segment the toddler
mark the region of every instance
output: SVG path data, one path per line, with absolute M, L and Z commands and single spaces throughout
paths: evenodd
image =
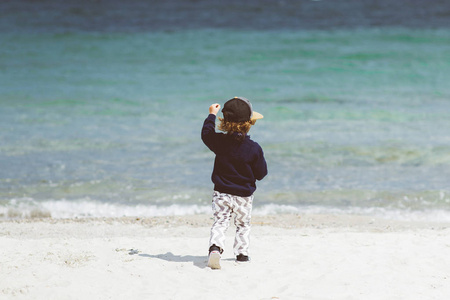
M 220 109 L 220 104 L 214 104 L 209 107 L 209 114 L 204 122 L 201 135 L 204 143 L 216 155 L 211 179 L 214 183 L 213 206 L 214 221 L 211 230 L 208 267 L 215 269 L 220 269 L 220 259 L 223 252 L 225 240 L 225 233 L 230 223 L 231 215 L 235 215 L 236 231 L 234 245 L 234 251 L 237 262 L 249 262 L 249 239 L 253 194 L 256 189 L 256 180 L 262 180 L 267 174 L 267 166 L 262 149 L 259 144 L 250 139 L 248 132 L 258 119 L 263 119 L 262 115 L 252 110 L 252 105 L 248 99 L 241 97 L 235 97 L 226 102 L 222 110 L 223 118 L 219 118 L 220 122 L 218 129 L 224 133 L 216 133 L 215 128 L 216 116 Z

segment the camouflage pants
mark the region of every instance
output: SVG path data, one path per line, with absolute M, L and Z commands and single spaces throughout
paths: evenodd
M 225 242 L 225 233 L 229 226 L 232 215 L 233 213 L 235 216 L 235 221 L 236 231 L 234 245 L 234 251 L 235 255 L 243 254 L 244 255 L 248 255 L 249 249 L 250 235 L 251 223 L 250 225 L 253 197 L 253 195 L 248 197 L 241 197 L 215 191 L 214 190 L 212 207 L 214 216 L 214 223 L 211 229 L 210 246 L 214 244 L 224 250 Z

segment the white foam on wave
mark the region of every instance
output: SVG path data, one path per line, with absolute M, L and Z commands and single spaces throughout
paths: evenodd
M 21 201 L 14 200 L 8 205 L 0 208 L 0 216 L 7 217 L 25 218 L 34 217 L 71 218 L 104 217 L 123 217 L 146 216 L 192 215 L 197 214 L 211 213 L 211 206 L 174 204 L 165 206 L 160 205 L 144 204 L 129 205 L 117 203 L 106 203 L 87 199 L 75 201 L 64 200 L 36 202 L 31 199 L 21 199 Z
M 96 201 L 88 198 L 75 201 L 63 200 L 52 200 L 39 202 L 29 198 L 10 200 L 6 206 L 0 206 L 0 218 L 35 218 L 50 217 L 58 219 L 65 218 L 113 217 L 141 217 L 164 216 L 174 216 L 204 214 L 212 214 L 211 205 L 193 204 L 174 204 L 168 205 L 111 203 Z M 395 220 L 413 221 L 434 222 L 450 222 L 450 211 L 446 210 L 432 209 L 416 210 L 394 209 L 379 207 L 370 207 L 366 208 L 356 207 L 343 207 L 309 206 L 273 204 L 267 204 L 259 206 L 254 206 L 253 215 L 292 214 L 305 214 L 362 215 Z

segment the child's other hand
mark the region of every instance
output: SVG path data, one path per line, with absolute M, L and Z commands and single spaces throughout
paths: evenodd
M 216 104 L 212 104 L 209 108 L 209 113 L 212 114 L 217 115 L 218 111 L 219 113 L 220 108 L 221 108 L 219 104 L 215 103 Z

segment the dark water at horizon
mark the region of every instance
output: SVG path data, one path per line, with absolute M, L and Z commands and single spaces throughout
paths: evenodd
M 227 1 L 213 0 L 160 0 L 156 1 L 134 0 L 71 0 L 67 1 L 51 0 L 17 0 L 13 1 L 2 1 L 1 6 L 0 31 L 6 32 L 136 32 L 207 29 L 263 30 L 324 30 L 395 27 L 415 29 L 450 28 L 450 2 L 443 0 L 433 0 L 429 1 L 413 0 L 384 1 L 376 0 L 345 0 L 339 1 L 283 0 L 243 1 L 231 0 Z

